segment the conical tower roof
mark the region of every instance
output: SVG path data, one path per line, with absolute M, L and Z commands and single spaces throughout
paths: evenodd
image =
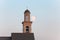
M 30 12 L 27 8 L 24 13 L 29 12 L 30 14 Z

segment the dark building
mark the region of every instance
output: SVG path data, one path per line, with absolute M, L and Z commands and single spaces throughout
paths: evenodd
M 22 22 L 23 26 L 23 33 L 11 33 L 11 37 L 0 37 L 0 40 L 35 40 L 34 37 L 34 33 L 31 32 L 31 26 L 32 22 L 30 20 L 30 12 L 27 8 L 27 10 L 25 10 L 24 15 L 24 21 Z

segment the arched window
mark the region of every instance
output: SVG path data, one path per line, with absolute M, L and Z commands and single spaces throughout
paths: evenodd
M 26 31 L 28 34 L 29 30 L 29 26 L 26 26 Z
M 27 25 L 26 28 L 29 28 Z
M 26 21 L 28 21 L 28 16 L 26 16 Z

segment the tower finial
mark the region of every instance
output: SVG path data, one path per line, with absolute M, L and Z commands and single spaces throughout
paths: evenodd
M 28 9 L 28 6 L 25 8 Z

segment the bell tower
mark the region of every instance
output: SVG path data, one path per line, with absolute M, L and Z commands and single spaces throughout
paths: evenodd
M 32 22 L 30 20 L 30 12 L 27 8 L 27 10 L 25 10 L 24 15 L 24 21 L 22 22 L 23 26 L 23 33 L 31 33 L 31 26 Z

